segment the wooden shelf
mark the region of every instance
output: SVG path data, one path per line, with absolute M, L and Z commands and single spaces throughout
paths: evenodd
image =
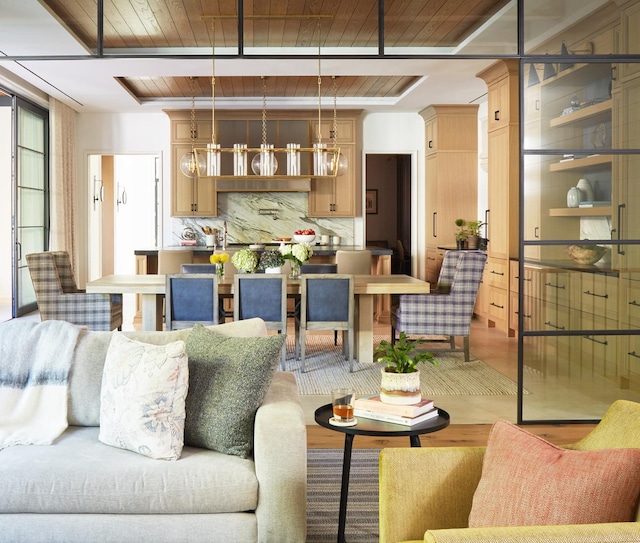
M 570 208 L 553 208 L 549 209 L 549 216 L 554 217 L 580 217 L 607 216 L 611 216 L 612 212 L 612 206 L 596 206 L 598 207 Z
M 554 118 L 550 120 L 550 127 L 555 128 L 570 125 L 582 126 L 590 124 L 594 124 L 611 119 L 612 103 L 612 98 L 608 100 L 592 105 L 562 116 Z
M 596 154 L 582 158 L 579 158 L 551 164 L 549 168 L 551 172 L 575 171 L 580 170 L 588 170 L 597 169 L 603 166 L 610 165 L 612 161 L 612 155 L 602 154 Z

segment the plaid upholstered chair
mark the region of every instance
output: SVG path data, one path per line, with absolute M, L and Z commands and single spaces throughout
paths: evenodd
M 469 343 L 470 325 L 477 294 L 487 257 L 485 253 L 480 251 L 448 251 L 445 255 L 435 292 L 428 294 L 408 294 L 399 296 L 399 305 L 392 307 L 391 319 L 392 329 L 392 343 L 396 338 L 396 332 L 404 332 L 408 335 L 431 336 L 448 336 L 450 347 L 439 351 L 461 351 L 455 347 L 455 336 L 463 337 L 463 349 L 465 361 L 469 361 Z M 437 350 L 428 349 L 433 353 Z
M 63 320 L 74 324 L 87 326 L 90 330 L 107 331 L 122 328 L 122 295 L 95 293 L 88 293 L 77 288 L 69 256 L 66 251 L 52 251 L 48 252 L 27 254 L 26 258 L 36 297 L 42 321 L 49 320 Z

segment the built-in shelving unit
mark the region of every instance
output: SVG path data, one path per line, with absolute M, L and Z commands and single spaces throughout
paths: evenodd
M 598 206 L 596 207 L 574 208 L 555 208 L 549 209 L 549 216 L 554 217 L 583 217 L 606 216 L 610 216 L 612 213 L 612 206 Z
M 612 162 L 612 156 L 610 155 L 595 154 L 582 158 L 576 158 L 551 164 L 549 168 L 551 172 L 582 171 L 596 169 L 605 165 L 610 165 Z

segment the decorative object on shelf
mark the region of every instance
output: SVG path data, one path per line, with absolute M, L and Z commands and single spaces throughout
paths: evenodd
M 572 208 L 577 208 L 580 202 L 583 198 L 582 195 L 582 191 L 577 187 L 571 187 L 567 193 L 567 207 Z
M 479 240 L 480 236 L 480 228 L 485 224 L 479 220 L 474 220 L 472 221 L 466 221 L 467 243 L 467 248 L 473 250 L 478 249 Z
M 189 81 L 192 93 L 190 120 L 190 128 L 191 150 L 183 155 L 180 160 L 179 166 L 180 170 L 186 177 L 195 178 L 200 174 L 198 173 L 206 170 L 206 160 L 204 156 L 197 153 L 195 143 L 196 133 L 195 110 L 195 87 L 194 78 L 190 76 Z
M 455 219 L 455 224 L 458 228 L 458 231 L 456 233 L 456 245 L 458 250 L 464 250 L 467 239 L 466 221 L 461 218 Z
M 259 254 L 251 249 L 243 248 L 232 255 L 231 260 L 232 264 L 239 270 L 248 273 L 253 273 L 257 268 L 259 261 Z
M 279 250 L 265 250 L 260 256 L 258 266 L 258 270 L 263 270 L 267 273 L 280 273 L 281 266 L 285 264 L 285 258 Z M 272 271 L 276 269 L 279 271 Z
M 588 265 L 594 264 L 600 260 L 605 255 L 607 248 L 603 246 L 595 245 L 570 245 L 565 248 L 565 250 L 568 256 L 577 263 Z
M 279 249 L 285 259 L 291 261 L 291 273 L 290 278 L 295 279 L 299 278 L 300 272 L 300 266 L 308 261 L 313 254 L 313 248 L 307 243 L 297 243 L 293 244 L 282 244 Z
M 591 183 L 585 178 L 581 178 L 578 182 L 576 186 L 582 193 L 582 198 L 579 202 L 588 201 L 595 201 L 593 188 Z
M 595 127 L 591 133 L 590 139 L 592 144 L 595 149 L 603 148 L 607 146 L 607 132 L 606 127 L 604 123 L 601 123 Z
M 305 229 L 301 229 L 294 232 L 293 239 L 298 243 L 306 243 L 311 244 L 316 239 L 316 234 L 314 230 L 310 228 Z
M 380 398 L 382 402 L 400 405 L 409 405 L 421 402 L 420 375 L 417 364 L 429 362 L 435 366 L 439 365 L 438 361 L 434 358 L 432 353 L 415 350 L 419 340 L 409 340 L 404 332 L 401 332 L 397 340 L 393 343 L 383 339 L 375 350 L 374 354 L 378 355 L 377 362 L 384 362 L 385 366 L 381 368 L 381 383 Z
M 229 261 L 229 253 L 215 253 L 209 256 L 210 263 L 216 265 L 216 273 L 220 281 L 224 278 L 225 272 L 225 266 L 224 268 L 225 263 Z

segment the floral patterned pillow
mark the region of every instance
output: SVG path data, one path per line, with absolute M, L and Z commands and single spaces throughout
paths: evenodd
M 133 451 L 155 459 L 176 460 L 180 457 L 184 442 L 185 400 L 188 389 L 188 363 L 184 341 L 177 341 L 164 345 L 151 345 L 129 339 L 120 332 L 114 332 L 107 352 L 102 379 L 99 441 L 108 445 Z

